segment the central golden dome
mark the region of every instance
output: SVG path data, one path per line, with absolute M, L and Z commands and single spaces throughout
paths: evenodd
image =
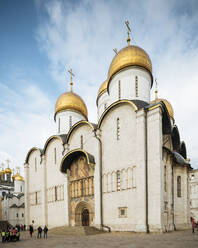
M 73 110 L 80 113 L 87 119 L 88 119 L 88 115 L 87 108 L 84 102 L 81 97 L 71 91 L 72 92 L 66 92 L 60 95 L 56 103 L 55 108 L 55 115 L 59 112 L 65 110 Z
M 108 81 L 106 80 L 105 80 L 100 87 L 98 91 L 98 97 L 102 95 L 106 90 L 107 92 L 107 85 Z
M 111 63 L 108 73 L 108 83 L 112 76 L 122 69 L 131 66 L 138 66 L 142 67 L 146 69 L 152 74 L 152 64 L 149 55 L 141 48 L 137 46 L 131 45 L 128 46 L 122 49 L 116 54 Z

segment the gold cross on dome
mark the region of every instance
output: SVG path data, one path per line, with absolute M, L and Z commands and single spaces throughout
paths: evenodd
M 126 19 L 125 24 L 127 28 L 127 35 L 128 33 L 127 41 L 129 47 L 130 45 L 130 39 L 131 41 L 130 37 L 131 29 L 129 25 L 129 21 L 127 20 Z
M 72 89 L 73 83 L 72 78 L 75 76 L 72 71 L 72 69 L 68 70 L 68 71 L 70 74 L 70 86 L 71 88 L 70 89 L 72 93 Z
M 2 171 L 4 168 L 4 163 L 2 161 L 1 165 Z
M 11 161 L 9 159 L 8 158 L 6 161 L 8 165 L 8 169 Z
M 155 92 L 155 100 L 159 99 L 158 98 L 158 90 L 157 86 L 158 88 L 158 83 L 156 77 L 155 80 L 156 85 Z
M 20 167 L 18 165 L 16 168 L 18 174 L 20 174 Z

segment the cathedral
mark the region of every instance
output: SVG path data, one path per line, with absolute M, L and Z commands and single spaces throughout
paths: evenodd
M 86 105 L 82 98 L 73 91 L 72 71 L 70 71 L 71 77 L 71 90 L 59 96 L 55 105 L 54 118 L 56 126 L 56 134 L 48 138 L 43 148 L 32 147 L 27 154 L 25 161 L 25 217 L 26 225 L 42 226 L 46 225 L 50 228 L 61 226 L 92 226 L 105 230 L 145 232 L 163 232 L 180 229 L 188 228 L 190 224 L 190 205 L 189 200 L 188 173 L 191 168 L 186 150 L 185 142 L 180 140 L 180 134 L 174 118 L 174 112 L 170 103 L 165 99 L 158 99 L 157 87 L 155 91 L 155 100 L 150 99 L 151 89 L 153 85 L 152 63 L 148 54 L 140 47 L 130 44 L 130 37 L 128 31 L 127 45 L 119 51 L 115 50 L 115 55 L 109 67 L 107 78 L 101 86 L 96 100 L 98 117 L 97 123 L 91 123 L 88 119 L 88 113 Z

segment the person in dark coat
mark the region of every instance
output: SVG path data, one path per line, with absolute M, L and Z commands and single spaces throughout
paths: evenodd
M 37 238 L 41 238 L 42 236 L 42 229 L 40 225 L 37 230 L 38 231 Z
M 30 224 L 29 231 L 31 237 L 32 239 L 32 233 L 34 232 L 32 224 L 31 226 Z
M 47 235 L 48 229 L 46 225 L 45 226 L 43 230 L 44 232 L 44 238 L 48 239 L 47 238 Z

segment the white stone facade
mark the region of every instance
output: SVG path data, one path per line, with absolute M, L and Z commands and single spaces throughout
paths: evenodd
M 198 169 L 190 171 L 189 175 L 190 187 L 190 205 L 191 217 L 194 217 L 197 223 L 198 219 Z
M 87 121 L 80 115 L 73 111 L 62 111 L 56 115 L 57 135 L 50 137 L 45 144 L 44 149 L 32 148 L 27 155 L 25 163 L 26 185 L 26 225 L 32 224 L 53 227 L 67 225 L 91 225 L 101 228 L 111 228 L 111 230 L 145 232 L 157 231 L 162 232 L 183 228 L 187 228 L 190 224 L 190 214 L 188 180 L 188 171 L 190 167 L 186 160 L 186 156 L 180 149 L 181 143 L 178 135 L 173 137 L 172 133 L 176 128 L 170 118 L 165 105 L 161 103 L 150 104 L 150 89 L 152 85 L 151 74 L 143 68 L 127 67 L 114 75 L 109 82 L 108 91 L 104 91 L 98 99 L 98 121 L 97 125 Z M 72 126 L 70 121 L 68 116 L 72 116 Z M 60 124 L 57 123 L 60 117 Z

